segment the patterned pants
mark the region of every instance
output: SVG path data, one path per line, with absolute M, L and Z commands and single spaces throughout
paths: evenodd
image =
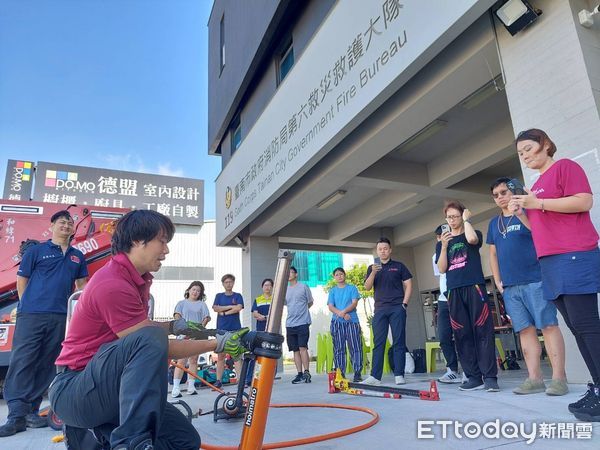
M 345 375 L 346 367 L 346 342 L 349 349 L 353 368 L 355 373 L 362 371 L 363 361 L 363 356 L 360 324 L 347 321 L 339 321 L 333 320 L 330 327 L 333 343 L 335 368 L 339 368 Z

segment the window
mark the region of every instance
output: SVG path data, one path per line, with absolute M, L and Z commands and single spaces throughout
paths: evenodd
M 242 139 L 241 129 L 240 112 L 235 117 L 231 123 L 230 128 L 231 152 L 232 155 L 239 147 L 241 143 Z
M 220 21 L 220 71 L 221 73 L 225 65 L 225 32 L 224 15 L 223 15 Z
M 281 57 L 278 66 L 278 85 L 282 82 L 292 68 L 294 64 L 294 56 L 293 43 L 290 38 L 289 44 L 285 48 L 281 55 Z

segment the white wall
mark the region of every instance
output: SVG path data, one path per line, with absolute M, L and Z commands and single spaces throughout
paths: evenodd
M 227 273 L 232 273 L 236 278 L 235 291 L 242 292 L 243 285 L 241 265 L 242 261 L 242 254 L 241 249 L 226 247 L 217 247 L 215 239 L 215 221 L 206 221 L 204 225 L 200 228 L 193 226 L 177 226 L 173 240 L 169 244 L 170 251 L 162 267 L 206 267 L 214 269 L 212 279 L 199 279 L 205 286 L 207 303 L 212 314 L 211 307 L 216 293 L 222 292 L 221 277 Z M 171 317 L 176 303 L 183 298 L 185 290 L 193 280 L 155 280 L 151 288 L 151 293 L 155 299 L 155 317 Z M 251 304 L 246 301 L 246 308 L 250 308 Z M 214 321 L 216 321 L 216 315 L 212 315 Z

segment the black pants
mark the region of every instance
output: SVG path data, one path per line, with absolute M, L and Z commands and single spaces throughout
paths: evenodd
M 453 330 L 460 361 L 465 374 L 470 378 L 497 378 L 497 365 L 495 356 L 494 333 L 493 321 L 485 287 L 476 285 L 457 288 L 450 291 L 448 297 L 451 325 Z
M 30 413 L 37 413 L 39 409 L 43 396 L 56 374 L 54 363 L 60 352 L 65 333 L 66 315 L 49 313 L 41 314 L 19 313 L 17 317 L 10 362 L 5 382 L 4 395 L 9 411 L 8 418 L 13 419 L 23 417 Z
M 374 338 L 374 344 L 372 354 L 372 359 L 371 376 L 381 381 L 382 377 L 385 353 L 385 349 L 388 333 L 388 329 L 391 328 L 393 342 L 392 349 L 394 368 L 394 376 L 405 375 L 406 351 L 407 351 L 405 329 L 407 311 L 401 306 L 395 306 L 391 308 L 376 310 L 372 320 L 372 326 Z
M 121 339 L 103 345 L 82 371 L 67 371 L 58 374 L 49 391 L 52 408 L 66 425 L 81 428 L 93 429 L 104 436 L 110 435 L 110 443 L 113 448 L 144 437 L 151 438 L 157 450 L 197 450 L 200 445 L 200 438 L 196 430 L 184 415 L 167 401 L 167 385 L 168 341 L 166 332 L 159 327 L 149 326 L 141 329 Z
M 458 372 L 458 362 L 456 350 L 450 321 L 450 317 L 448 303 L 447 301 L 438 301 L 437 320 L 438 335 L 441 349 L 446 360 L 446 366 L 454 372 Z
M 564 319 L 566 324 L 573 334 L 575 338 L 580 352 L 591 375 L 594 384 L 600 385 L 600 321 L 598 309 L 598 299 L 597 294 L 593 294 L 573 295 L 561 295 L 554 302 Z

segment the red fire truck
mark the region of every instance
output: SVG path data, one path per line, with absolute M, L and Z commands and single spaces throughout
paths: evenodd
M 51 238 L 50 219 L 55 212 L 66 209 L 70 211 L 75 223 L 75 232 L 71 244 L 85 255 L 90 276 L 108 261 L 111 249 L 111 238 L 115 221 L 129 210 L 118 208 L 110 208 L 85 205 L 69 205 L 24 201 L 0 200 L 0 364 L 0 390 L 8 368 L 16 318 L 18 299 L 16 287 L 16 275 L 24 249 L 28 246 Z

